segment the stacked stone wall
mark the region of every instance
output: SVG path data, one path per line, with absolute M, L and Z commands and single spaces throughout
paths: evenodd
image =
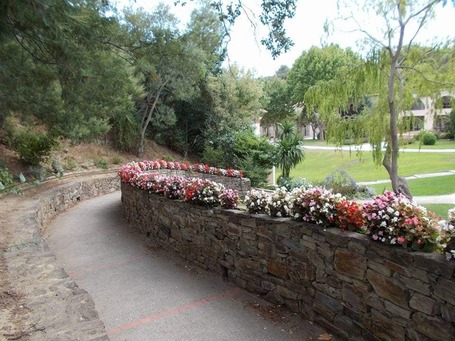
M 140 230 L 143 234 L 167 248 L 173 249 L 186 259 L 229 278 L 241 287 L 264 296 L 272 301 L 284 304 L 291 310 L 319 323 L 341 337 L 352 340 L 455 340 L 455 262 L 446 261 L 442 255 L 410 252 L 403 249 L 390 247 L 370 241 L 366 236 L 337 229 L 323 229 L 315 225 L 295 222 L 287 218 L 274 218 L 264 215 L 252 215 L 238 210 L 210 209 L 168 199 L 122 184 L 122 211 L 128 223 Z

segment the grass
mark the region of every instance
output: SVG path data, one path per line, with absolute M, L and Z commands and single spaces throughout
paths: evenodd
M 383 166 L 379 166 L 374 163 L 371 152 L 355 152 L 320 150 L 305 150 L 306 159 L 295 168 L 291 170 L 291 177 L 301 177 L 305 178 L 311 182 L 324 180 L 326 176 L 334 172 L 338 169 L 343 169 L 349 173 L 356 181 L 370 181 L 388 179 L 389 177 Z M 399 172 L 400 176 L 408 176 L 416 174 L 437 172 L 451 170 L 455 169 L 455 153 L 448 153 L 402 152 L 399 158 Z
M 450 176 L 445 176 L 429 178 L 415 179 L 408 180 L 411 192 L 413 196 L 438 195 L 442 195 L 455 193 L 455 175 L 448 175 Z M 380 194 L 386 189 L 391 190 L 392 188 L 390 183 L 383 184 L 369 185 L 367 186 L 374 189 L 376 194 Z
M 455 140 L 438 140 L 435 145 L 420 145 L 420 142 L 413 142 L 413 143 L 402 146 L 403 149 L 419 149 L 424 150 L 429 149 L 427 150 L 436 149 L 455 149 Z
M 448 220 L 448 210 L 454 208 L 454 205 L 448 204 L 425 204 L 421 205 L 424 206 L 428 211 L 432 211 L 433 212 L 438 216 L 439 216 L 446 220 L 447 218 Z

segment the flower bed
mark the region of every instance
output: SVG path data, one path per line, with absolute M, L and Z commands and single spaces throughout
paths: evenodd
M 437 251 L 446 253 L 447 259 L 455 259 L 455 209 L 451 210 L 447 221 L 441 220 L 405 197 L 388 191 L 361 205 L 353 201 L 349 201 L 342 195 L 320 187 L 299 187 L 290 192 L 283 188 L 279 188 L 272 193 L 254 189 L 247 192 L 244 201 L 249 214 L 268 214 L 273 217 L 290 217 L 294 220 L 316 224 L 325 227 L 335 227 L 368 235 L 372 240 L 393 246 L 401 246 L 409 250 L 430 252 Z M 240 171 L 230 169 L 226 170 L 199 164 L 192 164 L 160 160 L 156 161 L 131 162 L 125 165 L 118 172 L 122 181 L 138 188 L 172 199 L 178 199 L 195 204 L 211 207 L 236 208 L 239 200 L 238 191 L 231 189 L 226 189 L 224 185 L 207 179 L 188 178 L 180 176 L 164 176 L 152 171 L 163 169 L 191 171 L 229 177 L 243 177 Z
M 346 200 L 344 196 L 326 189 L 318 187 L 301 187 L 289 192 L 284 188 L 277 189 L 274 193 L 252 190 L 246 194 L 245 203 L 249 213 L 266 213 L 273 217 L 279 216 L 284 217 L 288 216 L 297 221 L 308 222 L 325 227 L 334 227 L 366 234 L 373 240 L 390 245 L 400 245 L 411 250 L 428 252 L 437 251 L 446 252 L 447 259 L 455 259 L 455 209 L 449 211 L 449 221 L 439 220 L 435 215 L 401 195 L 388 191 L 361 205 L 353 201 Z
M 183 200 L 190 203 L 210 207 L 220 206 L 228 209 L 237 207 L 239 198 L 237 190 L 230 189 L 226 189 L 224 185 L 207 179 L 192 178 L 188 178 L 180 176 L 168 176 L 147 171 L 160 169 L 165 166 L 165 169 L 175 169 L 182 170 L 182 167 L 186 169 L 192 168 L 196 168 L 202 171 L 205 169 L 209 170 L 214 167 L 205 167 L 198 168 L 197 165 L 191 165 L 184 163 L 160 161 L 145 161 L 143 162 L 132 162 L 123 166 L 120 170 L 119 175 L 123 183 L 127 183 L 137 188 L 175 200 Z M 232 177 L 241 176 L 241 172 L 232 170 L 228 170 L 216 169 L 216 172 Z

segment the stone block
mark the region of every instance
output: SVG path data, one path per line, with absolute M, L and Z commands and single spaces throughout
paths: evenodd
M 280 278 L 286 279 L 287 277 L 288 279 L 287 269 L 285 265 L 276 261 L 277 260 L 271 259 L 268 261 L 267 268 L 268 272 Z
M 381 312 L 373 311 L 372 313 L 371 326 L 373 334 L 377 339 L 382 340 L 392 340 L 397 341 L 406 339 L 405 334 L 405 328 L 397 323 L 392 319 L 385 317 Z
M 423 294 L 424 295 L 429 295 L 430 293 L 430 285 L 418 279 L 414 278 L 404 277 L 406 276 L 395 275 L 394 277 L 398 278 L 401 283 L 405 284 L 408 288 Z
M 440 275 L 447 279 L 451 279 L 455 271 L 455 262 L 447 262 L 444 255 L 437 253 L 416 253 L 414 256 L 414 266 L 421 269 L 433 274 Z
M 303 294 L 290 290 L 289 288 L 279 285 L 278 284 L 275 290 L 277 294 L 284 298 L 295 300 L 299 300 L 302 295 Z
M 402 266 L 394 262 L 388 260 L 384 260 L 384 262 L 383 264 L 392 271 L 397 272 L 400 274 L 407 276 L 410 276 L 410 273 L 408 269 L 404 266 Z
M 387 267 L 383 265 L 382 264 L 372 260 L 368 260 L 368 268 L 373 270 L 385 276 L 390 277 L 392 273 L 392 271 Z
M 332 262 L 333 260 L 334 255 L 334 251 L 331 249 L 329 245 L 322 245 L 317 247 L 317 251 L 319 255 L 323 257 L 326 260 L 324 261 Z
M 369 283 L 373 286 L 374 290 L 378 296 L 383 298 L 401 307 L 405 308 L 409 308 L 408 301 L 409 301 L 408 296 L 409 295 L 407 289 L 403 286 L 390 278 L 371 270 L 367 270 L 367 279 Z
M 446 321 L 450 322 L 453 324 L 455 324 L 455 306 L 448 304 L 444 304 L 440 306 L 440 310 L 442 318 Z
M 443 341 L 452 340 L 454 339 L 455 332 L 455 328 L 453 324 L 449 324 L 443 320 L 433 317 L 428 316 L 424 314 L 418 312 L 413 315 L 413 319 L 415 323 L 415 329 L 419 332 L 429 337 L 433 340 Z
M 313 302 L 313 307 L 314 311 L 320 314 L 324 317 L 332 321 L 336 314 L 341 314 L 343 311 L 343 306 L 338 300 L 333 298 L 329 296 L 316 291 L 316 293 Z
M 353 284 L 343 283 L 342 290 L 341 289 L 342 298 L 346 306 L 354 308 L 357 310 L 364 312 L 366 311 L 366 298 L 368 295 L 368 291 L 365 287 L 357 286 Z
M 325 283 L 320 283 L 314 282 L 313 285 L 314 288 L 318 291 L 335 298 L 337 299 L 341 299 L 341 295 L 338 289 L 336 288 L 334 288 L 329 285 Z
M 410 309 L 405 309 L 398 306 L 388 301 L 385 301 L 384 304 L 386 311 L 390 313 L 393 319 L 396 320 L 396 318 L 401 318 L 407 320 L 409 320 L 411 313 Z
M 300 240 L 300 244 L 305 247 L 312 250 L 316 250 L 317 247 L 316 244 L 313 239 L 309 236 L 303 235 L 301 239 Z
M 335 253 L 334 263 L 334 267 L 337 271 L 346 276 L 362 280 L 364 279 L 365 272 L 367 268 L 366 260 L 363 256 L 349 250 L 345 249 L 337 249 Z
M 453 280 L 447 280 L 443 278 L 440 278 L 434 290 L 434 295 L 453 305 L 455 305 L 455 281 Z
M 439 307 L 438 303 L 434 300 L 426 296 L 416 293 L 411 297 L 411 298 L 409 303 L 410 307 L 416 310 L 424 313 L 428 315 L 435 315 L 439 313 Z

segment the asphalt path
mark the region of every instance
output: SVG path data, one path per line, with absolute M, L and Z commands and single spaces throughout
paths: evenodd
M 287 340 L 316 340 L 322 335 L 323 340 L 331 340 L 330 336 L 320 327 L 279 306 L 273 305 L 223 279 L 219 276 L 205 271 L 185 261 L 172 253 L 150 245 L 123 221 L 120 210 L 120 192 L 85 201 L 58 216 L 47 229 L 46 240 L 65 270 L 78 284 L 90 294 L 112 340 Z

